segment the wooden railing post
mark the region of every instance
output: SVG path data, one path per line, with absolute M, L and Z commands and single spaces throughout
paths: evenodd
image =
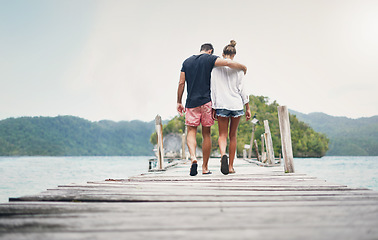
M 280 130 L 281 138 L 282 149 L 282 153 L 284 161 L 284 168 L 286 173 L 294 173 L 293 156 L 291 137 L 290 126 L 289 115 L 288 110 L 286 106 L 279 106 L 278 109 L 278 114 Z
M 157 134 L 157 158 L 158 156 L 157 167 L 160 170 L 164 169 L 163 168 L 164 158 L 163 139 L 163 130 L 161 118 L 158 114 L 155 119 L 155 127 Z
M 258 150 L 258 145 L 256 140 L 254 140 L 254 143 L 256 155 L 257 161 L 261 161 L 260 158 Z
M 261 162 L 265 162 L 266 157 L 264 145 L 265 145 L 264 141 L 265 137 L 264 139 L 264 134 L 262 134 L 261 137 Z
M 186 144 L 186 140 L 187 128 L 185 125 L 185 131 L 182 135 L 182 157 L 180 158 L 185 159 L 186 159 L 186 151 L 185 153 L 186 147 L 185 148 Z
M 253 124 L 251 138 L 250 143 L 250 147 L 248 151 L 248 158 L 251 158 L 252 156 L 252 150 L 254 138 L 255 128 L 255 124 Z
M 266 136 L 266 149 L 268 162 L 273 165 L 275 164 L 275 160 L 273 144 L 268 120 L 264 120 L 264 125 Z
M 264 136 L 264 140 L 266 148 L 266 151 L 264 153 L 264 158 L 262 162 L 264 163 L 268 161 L 269 157 L 268 154 L 269 156 L 268 151 L 269 151 L 268 148 L 268 142 L 267 137 L 268 139 L 267 135 L 269 134 L 265 133 L 262 135 Z

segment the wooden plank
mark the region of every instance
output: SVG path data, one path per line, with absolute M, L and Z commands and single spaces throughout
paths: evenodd
M 116 237 L 132 239 L 142 239 L 149 236 L 156 238 L 172 239 L 176 237 L 180 239 L 190 239 L 201 236 L 211 239 L 243 239 L 254 236 L 258 239 L 372 239 L 377 235 L 376 225 L 377 221 L 376 214 L 378 210 L 376 205 L 370 205 L 362 209 L 360 205 L 311 205 L 315 202 L 299 205 L 290 206 L 284 203 L 277 204 L 257 203 L 170 203 L 168 210 L 165 203 L 149 203 L 105 204 L 67 204 L 29 205 L 11 209 L 7 206 L 0 206 L 0 213 L 7 209 L 10 218 L 0 218 L 0 238 L 7 239 L 47 239 L 106 239 Z M 231 219 L 238 219 L 238 223 L 229 230 L 229 223 Z M 30 215 L 29 221 L 25 221 L 25 211 Z M 359 221 L 350 221 L 358 216 Z M 289 234 L 279 237 L 283 232 Z M 41 215 L 41 209 L 45 210 Z
M 52 195 L 62 195 L 73 194 L 77 195 L 94 194 L 101 195 L 108 194 L 131 195 L 167 195 L 165 194 L 174 195 L 186 195 L 213 196 L 217 197 L 221 194 L 223 196 L 234 195 L 232 196 L 240 195 L 245 196 L 264 195 L 268 196 L 277 195 L 283 196 L 284 195 L 297 195 L 299 194 L 304 196 L 317 194 L 318 195 L 362 195 L 377 196 L 378 194 L 369 190 L 345 188 L 322 188 L 318 187 L 308 188 L 299 188 L 291 187 L 293 188 L 286 187 L 282 188 L 262 187 L 256 187 L 234 186 L 228 187 L 216 186 L 208 187 L 204 186 L 192 187 L 185 186 L 183 191 L 183 186 L 175 187 L 169 187 L 169 189 L 164 189 L 164 186 L 154 188 L 148 187 L 141 187 L 137 189 L 133 188 L 122 188 L 124 189 L 116 188 L 66 188 L 50 189 L 40 194 L 39 196 Z

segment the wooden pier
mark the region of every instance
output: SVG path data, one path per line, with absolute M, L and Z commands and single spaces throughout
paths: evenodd
M 300 173 L 284 173 L 283 166 L 261 167 L 240 159 L 236 160 L 235 165 L 236 174 L 224 175 L 219 172 L 219 159 L 211 159 L 209 163 L 213 174 L 205 175 L 189 176 L 190 162 L 184 161 L 163 171 L 149 173 L 123 180 L 111 179 L 79 185 L 72 184 L 59 186 L 37 195 L 10 199 L 10 203 L 0 204 L 0 239 L 39 239 L 176 239 L 340 239 L 378 239 L 378 192 L 366 189 L 354 188 L 333 183 Z

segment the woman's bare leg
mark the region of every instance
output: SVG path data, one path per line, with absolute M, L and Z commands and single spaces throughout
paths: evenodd
M 206 173 L 209 172 L 208 165 L 209 158 L 211 153 L 211 127 L 202 127 L 203 142 L 202 144 L 203 158 L 202 173 Z
M 236 151 L 237 145 L 237 131 L 238 127 L 241 117 L 236 117 L 238 118 L 231 118 L 230 129 L 229 135 L 230 139 L 229 154 L 229 171 L 231 172 L 235 171 L 233 169 L 233 165 Z
M 228 132 L 229 118 L 227 117 L 219 117 L 218 115 L 218 122 L 219 136 L 218 140 L 219 148 L 221 155 L 222 156 L 226 154 L 227 140 L 228 136 Z

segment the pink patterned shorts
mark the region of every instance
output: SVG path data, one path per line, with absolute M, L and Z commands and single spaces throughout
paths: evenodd
M 201 106 L 193 108 L 186 108 L 186 112 L 185 116 L 186 120 L 185 119 L 185 124 L 189 126 L 198 126 L 201 124 L 205 127 L 209 127 L 213 125 L 214 124 L 214 120 L 212 116 L 212 105 L 211 101 Z

